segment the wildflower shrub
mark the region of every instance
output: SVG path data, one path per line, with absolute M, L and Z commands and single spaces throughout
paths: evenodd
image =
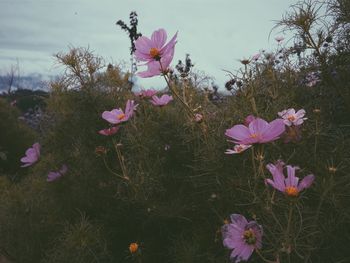
M 13 182 L 6 177 L 1 177 L 0 241 L 1 253 L 12 262 L 224 262 L 246 260 L 254 262 L 347 262 L 350 258 L 347 243 L 350 230 L 349 219 L 349 150 L 350 145 L 347 90 L 349 81 L 347 72 L 349 55 L 347 47 L 337 50 L 346 40 L 341 24 L 336 24 L 339 31 L 333 35 L 332 50 L 325 52 L 312 43 L 325 43 L 311 32 L 296 32 L 297 46 L 290 49 L 282 46 L 283 40 L 279 37 L 277 51 L 267 52 L 243 62 L 242 74 L 232 74 L 226 86 L 231 94 L 213 96 L 210 87 L 198 88 L 192 71 L 171 71 L 170 66 L 175 47 L 175 36 L 166 48 L 165 30 L 157 30 L 150 45 L 142 45 L 146 37 L 137 37 L 135 45 L 137 58 L 137 49 L 143 49 L 142 56 L 149 54 L 145 71 L 141 71 L 141 77 L 165 77 L 163 89 L 134 91 L 129 81 L 129 75 L 116 65 L 104 67 L 103 60 L 86 49 L 74 48 L 56 57 L 67 69 L 61 79 L 53 83 L 46 109 L 52 121 L 43 137 L 33 136 L 21 149 L 22 155 L 16 157 L 20 166 L 20 160 L 36 141 L 40 143 L 40 156 L 20 171 L 26 175 L 18 182 Z M 284 25 L 304 21 L 297 16 L 310 14 L 316 10 L 312 2 L 301 5 L 284 20 Z M 6 122 L 17 122 L 17 115 L 4 114 L 9 117 Z M 338 17 L 337 5 L 330 5 L 333 15 Z M 13 110 L 4 101 L 1 109 Z M 299 26 L 304 31 L 312 28 Z M 16 137 L 9 134 L 13 142 Z

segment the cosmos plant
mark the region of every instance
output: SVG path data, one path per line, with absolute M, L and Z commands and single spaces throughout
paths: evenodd
M 298 196 L 301 191 L 310 187 L 314 181 L 315 177 L 311 174 L 306 176 L 299 182 L 300 178 L 295 176 L 296 171 L 299 170 L 299 167 L 288 165 L 286 166 L 287 172 L 287 177 L 284 176 L 283 170 L 285 166 L 284 161 L 278 160 L 275 165 L 270 163 L 266 166 L 272 175 L 274 179 L 266 179 L 266 183 L 270 185 L 274 188 L 281 192 L 286 194 L 288 196 L 294 197 Z
M 25 154 L 27 155 L 21 158 L 21 162 L 24 163 L 21 167 L 27 167 L 32 165 L 38 161 L 40 157 L 40 144 L 38 143 L 34 143 L 32 147 L 26 150 Z
M 285 132 L 285 125 L 283 119 L 277 119 L 269 123 L 264 120 L 260 118 L 256 118 L 250 120 L 248 127 L 246 125 L 240 124 L 236 125 L 231 128 L 226 130 L 225 135 L 228 137 L 233 139 L 235 143 L 239 144 L 248 145 L 259 143 L 265 143 L 274 141 L 279 139 L 280 135 Z
M 222 228 L 223 245 L 232 251 L 230 255 L 230 259 L 234 261 L 235 263 L 248 260 L 256 248 L 257 249 L 261 249 L 262 245 L 262 241 L 263 231 L 262 227 L 255 221 L 248 221 L 243 215 L 237 214 L 232 214 L 230 217 L 231 222 L 224 225 Z

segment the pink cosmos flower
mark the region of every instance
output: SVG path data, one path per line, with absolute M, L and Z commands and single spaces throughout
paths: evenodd
M 249 126 L 249 125 L 252 121 L 256 119 L 257 118 L 253 115 L 249 115 L 245 118 L 244 123 L 244 125 Z
M 143 36 L 139 37 L 135 42 L 136 51 L 135 52 L 135 56 L 138 61 L 152 62 L 156 61 L 160 61 L 161 59 L 174 53 L 174 49 L 176 42 L 177 33 L 173 36 L 171 40 L 166 44 L 167 34 L 164 29 L 159 29 L 152 33 L 151 40 L 147 37 Z
M 288 175 L 286 179 L 283 173 L 284 162 L 280 160 L 275 164 L 269 164 L 266 166 L 272 175 L 274 180 L 266 179 L 266 183 L 270 185 L 281 192 L 285 193 L 286 195 L 294 197 L 299 195 L 300 192 L 305 189 L 310 187 L 314 181 L 315 177 L 311 174 L 306 176 L 299 182 L 299 178 L 295 176 L 295 171 L 299 169 L 299 167 L 292 166 L 287 164 L 287 173 Z
M 27 167 L 32 165 L 39 160 L 40 156 L 40 144 L 38 143 L 34 143 L 32 147 L 32 148 L 27 149 L 25 153 L 26 155 L 26 156 L 21 158 L 21 162 L 25 163 L 20 167 Z
M 137 103 L 136 106 L 133 100 L 128 100 L 126 106 L 125 111 L 121 110 L 121 108 L 117 109 L 113 109 L 112 111 L 104 111 L 102 114 L 102 118 L 112 124 L 119 124 L 127 121 L 132 117 L 135 110 L 138 105 Z
M 253 253 L 255 249 L 261 249 L 262 245 L 262 241 L 263 231 L 261 226 L 257 222 L 253 221 L 248 222 L 246 218 L 239 214 L 232 214 L 230 217 L 231 223 L 226 224 L 222 227 L 223 245 L 227 248 L 232 250 L 230 257 L 234 262 L 247 261 Z
M 195 122 L 200 123 L 203 119 L 203 115 L 202 114 L 198 114 L 198 113 L 194 115 L 194 118 Z
M 235 145 L 233 149 L 227 149 L 225 153 L 226 154 L 237 154 L 242 152 L 246 150 L 252 146 L 253 145 L 248 145 L 238 144 L 240 145 Z
M 275 40 L 279 43 L 283 41 L 284 39 L 284 37 L 278 36 L 279 37 L 275 37 Z
M 49 172 L 47 179 L 47 182 L 51 182 L 56 180 L 60 178 L 63 175 L 67 173 L 68 169 L 68 167 L 64 164 L 59 171 L 53 172 L 54 171 Z
M 145 90 L 141 90 L 140 92 L 136 92 L 134 93 L 136 97 L 137 96 L 141 98 L 151 98 L 153 96 L 157 93 L 157 91 L 153 89 L 149 89 Z
M 290 109 L 284 110 L 278 113 L 279 116 L 284 119 L 284 121 L 285 125 L 290 126 L 295 125 L 293 126 L 298 126 L 302 124 L 307 118 L 303 118 L 305 114 L 305 110 L 304 109 L 300 109 L 300 110 L 296 112 L 295 109 L 291 108 Z
M 233 141 L 238 144 L 249 145 L 256 143 L 265 143 L 277 140 L 281 134 L 285 131 L 285 127 L 283 119 L 277 119 L 269 123 L 264 120 L 260 118 L 256 118 L 250 122 L 248 127 L 242 124 L 236 125 L 231 128 L 226 130 L 225 135 L 235 140 Z
M 169 102 L 173 100 L 173 97 L 166 94 L 165 94 L 160 97 L 160 98 L 156 96 L 153 96 L 151 101 L 150 99 L 150 102 L 155 106 L 161 106 L 159 107 L 167 105 Z
M 99 134 L 107 136 L 114 135 L 118 131 L 120 127 L 119 126 L 115 126 L 113 127 L 112 127 L 98 131 Z

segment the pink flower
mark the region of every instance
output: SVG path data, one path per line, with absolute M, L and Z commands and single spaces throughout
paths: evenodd
M 107 136 L 114 135 L 118 131 L 120 127 L 119 126 L 115 126 L 110 128 L 109 128 L 98 131 L 99 134 Z
M 156 96 L 153 96 L 151 101 L 150 102 L 155 106 L 161 106 L 159 107 L 167 105 L 169 102 L 173 100 L 173 97 L 166 94 L 165 94 L 160 97 L 160 98 Z
M 203 115 L 202 114 L 198 114 L 198 113 L 194 115 L 194 120 L 199 123 L 200 122 L 202 121 L 203 117 Z
M 262 227 L 254 221 L 248 222 L 246 218 L 239 214 L 232 214 L 230 217 L 231 223 L 226 224 L 222 227 L 223 245 L 227 248 L 232 250 L 230 257 L 231 260 L 234 260 L 234 262 L 247 261 L 253 253 L 255 249 L 261 249 L 262 245 L 262 241 L 263 231 Z
M 262 54 L 258 53 L 252 56 L 252 60 L 256 61 L 259 60 L 259 59 L 261 55 Z
M 248 145 L 256 143 L 265 143 L 273 141 L 278 139 L 281 134 L 285 131 L 285 127 L 284 123 L 282 119 L 277 119 L 269 123 L 264 120 L 260 118 L 256 118 L 250 122 L 248 127 L 242 124 L 236 125 L 231 128 L 226 130 L 225 135 L 233 139 L 235 143 L 239 144 Z
M 136 97 L 137 96 L 141 98 L 150 98 L 156 94 L 157 92 L 157 91 L 152 89 L 149 89 L 145 90 L 141 90 L 140 92 L 136 92 L 134 93 Z
M 266 166 L 272 175 L 274 180 L 266 179 L 266 183 L 269 184 L 276 189 L 284 193 L 289 196 L 294 196 L 292 197 L 298 196 L 301 191 L 305 189 L 310 187 L 314 181 L 315 177 L 311 174 L 306 176 L 299 182 L 299 178 L 295 176 L 295 171 L 299 169 L 298 167 L 287 165 L 287 173 L 288 175 L 286 179 L 283 173 L 284 162 L 279 160 L 275 165 L 269 164 Z
M 21 162 L 25 163 L 20 167 L 27 167 L 32 165 L 39 160 L 40 156 L 40 144 L 38 143 L 34 143 L 32 147 L 32 148 L 27 149 L 25 153 L 26 155 L 26 156 L 21 158 Z
M 102 118 L 108 121 L 109 123 L 114 124 L 119 124 L 128 121 L 133 115 L 134 111 L 138 105 L 137 104 L 135 105 L 133 100 L 128 100 L 126 106 L 125 111 L 121 110 L 120 108 L 118 109 L 114 109 L 111 111 L 104 111 L 102 114 Z
M 235 145 L 233 149 L 227 149 L 225 153 L 226 154 L 237 154 L 242 152 L 251 147 L 253 145 L 248 145 L 238 144 L 240 145 Z
M 245 118 L 244 123 L 244 125 L 249 126 L 249 125 L 252 121 L 256 119 L 257 118 L 253 115 L 249 115 Z
M 303 118 L 305 114 L 305 110 L 303 109 L 300 110 L 296 112 L 295 109 L 291 108 L 290 109 L 284 110 L 278 113 L 279 116 L 284 119 L 284 121 L 285 125 L 290 126 L 295 125 L 293 126 L 298 126 L 302 124 L 307 118 Z
M 173 36 L 171 40 L 166 44 L 167 34 L 164 29 L 160 29 L 153 32 L 150 39 L 144 36 L 139 37 L 135 42 L 136 51 L 135 52 L 135 56 L 138 61 L 152 62 L 156 61 L 160 61 L 161 59 L 174 53 L 174 49 L 176 42 L 177 33 Z
M 278 36 L 280 37 L 275 37 L 275 40 L 279 43 L 283 41 L 284 39 L 284 37 Z
M 59 171 L 54 172 L 50 171 L 47 178 L 47 182 L 51 182 L 56 180 L 60 178 L 63 175 L 67 173 L 68 169 L 68 167 L 64 164 Z

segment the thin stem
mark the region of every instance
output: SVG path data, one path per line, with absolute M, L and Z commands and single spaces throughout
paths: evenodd
M 258 249 L 255 250 L 256 252 L 263 261 L 269 263 L 274 263 L 277 261 L 273 261 L 266 259 Z

